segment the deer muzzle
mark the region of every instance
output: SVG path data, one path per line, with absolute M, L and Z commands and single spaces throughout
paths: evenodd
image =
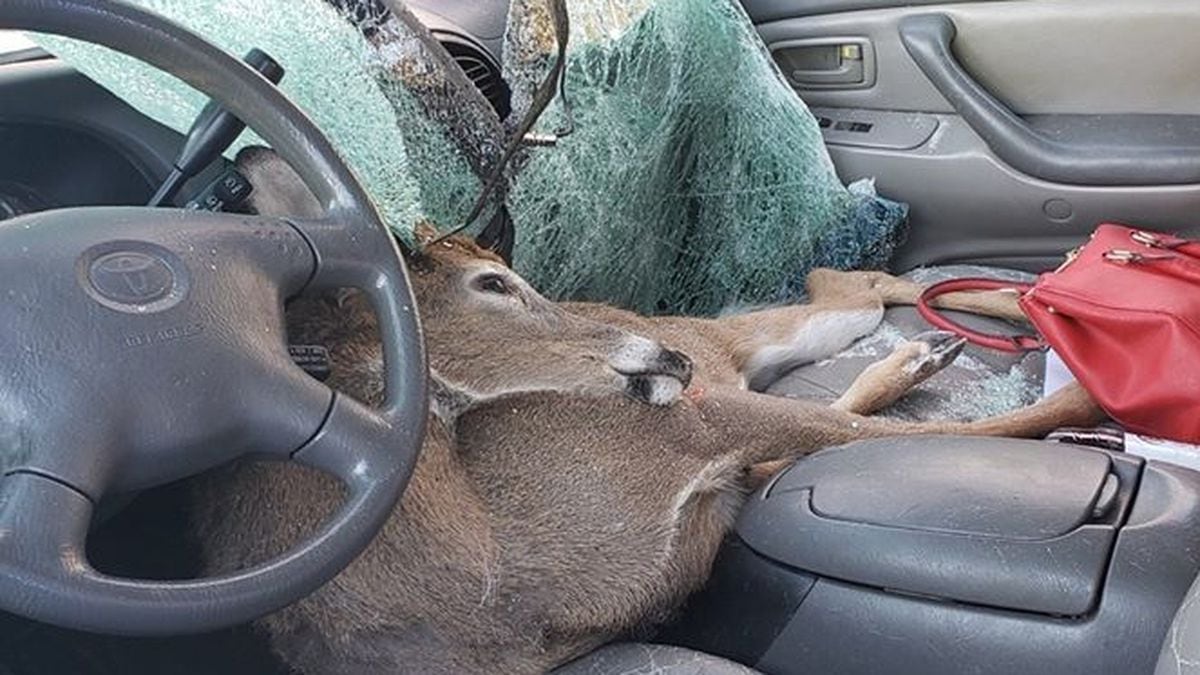
M 693 372 L 693 362 L 685 353 L 665 348 L 655 342 L 641 338 L 635 338 L 620 349 L 610 362 L 610 366 L 625 378 L 625 390 L 627 395 L 637 400 L 651 405 L 664 406 L 675 402 L 690 383 Z

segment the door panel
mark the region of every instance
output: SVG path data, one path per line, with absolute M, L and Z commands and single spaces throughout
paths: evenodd
M 1193 226 L 1200 221 L 1200 185 L 1125 187 L 1095 187 L 1050 183 L 1017 172 L 994 157 L 959 116 L 937 115 L 938 128 L 929 142 L 914 150 L 902 151 L 830 144 L 831 154 L 844 180 L 875 177 L 879 192 L 911 203 L 909 238 L 892 262 L 898 271 L 923 265 L 956 262 L 974 262 L 1014 267 L 1036 272 L 1057 266 L 1066 250 L 1078 244 L 1101 221 L 1119 221 L 1200 234 Z M 820 115 L 857 118 L 853 109 L 816 109 Z
M 1047 267 L 1103 220 L 1120 220 L 1196 234 L 1200 214 L 1200 56 L 1200 4 L 1185 0 L 1016 0 L 894 7 L 811 15 L 815 4 L 829 9 L 887 4 L 867 1 L 744 0 L 754 17 L 778 17 L 758 24 L 758 30 L 801 95 L 822 117 L 831 154 L 845 181 L 874 175 L 880 193 L 912 204 L 912 235 L 895 260 L 896 268 L 951 261 L 997 262 L 1034 270 Z M 808 88 L 794 78 L 813 76 L 790 69 L 804 53 L 786 51 L 789 45 L 831 39 L 867 41 L 872 62 L 859 69 L 872 74 L 871 86 Z M 945 52 L 921 52 L 901 37 L 902 26 L 921 23 L 913 17 L 943 15 L 952 28 Z M 932 55 L 957 65 L 958 73 L 947 71 Z
M 979 4 L 950 10 L 960 33 L 958 56 L 967 68 L 985 85 L 1019 114 L 1094 113 L 1200 114 L 1200 38 L 1200 8 L 1189 0 L 1086 0 L 1074 1 Z
M 887 8 L 892 7 L 945 4 L 943 0 L 742 0 L 742 4 L 753 21 L 759 23 L 795 17 L 823 15 L 862 10 Z M 978 2 L 994 0 L 974 0 Z

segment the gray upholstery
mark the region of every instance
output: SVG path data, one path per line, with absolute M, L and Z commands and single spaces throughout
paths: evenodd
M 1200 579 L 1196 579 L 1185 597 L 1165 638 L 1154 675 L 1200 675 Z
M 886 416 L 909 420 L 974 419 L 1006 412 L 1029 404 L 1040 398 L 1045 359 L 1041 352 L 1015 355 L 969 345 L 955 362 L 908 394 L 905 398 L 882 412 Z M 797 367 L 766 388 L 767 393 L 788 397 L 832 401 L 842 394 L 866 366 L 888 355 L 898 343 L 933 328 L 911 307 L 892 307 L 886 311 L 883 323 L 875 333 L 862 339 L 833 359 Z M 978 276 L 1028 282 L 1034 277 L 1024 273 L 994 268 L 958 265 L 918 269 L 904 276 L 924 285 L 951 278 Z M 978 330 L 1010 334 L 1023 330 L 1006 321 L 949 311 L 948 316 Z
M 700 652 L 680 647 L 642 643 L 617 643 L 605 646 L 554 671 L 553 675 L 754 675 L 759 672 L 733 662 Z

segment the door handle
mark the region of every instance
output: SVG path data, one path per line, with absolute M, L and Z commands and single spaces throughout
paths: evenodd
M 869 40 L 861 37 L 823 37 L 791 40 L 772 43 L 769 48 L 773 58 L 791 84 L 801 89 L 836 89 L 865 88 L 873 85 L 875 80 L 874 50 Z

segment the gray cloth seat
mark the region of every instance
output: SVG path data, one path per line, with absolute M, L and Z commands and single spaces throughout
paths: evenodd
M 956 361 L 880 414 L 890 417 L 912 420 L 968 420 L 1003 413 L 1032 403 L 1040 397 L 1045 366 L 1043 353 L 1010 354 L 969 345 Z M 765 392 L 785 397 L 832 401 L 842 394 L 865 367 L 886 356 L 901 342 L 933 328 L 911 307 L 892 307 L 885 312 L 884 321 L 873 334 L 865 337 L 834 358 L 797 367 L 768 386 Z M 992 267 L 953 265 L 914 270 L 903 277 L 927 285 L 945 279 L 977 276 L 1014 281 L 1032 281 L 1034 275 Z M 949 316 L 977 330 L 1008 334 L 1029 331 L 1028 327 L 1019 327 L 1007 321 L 958 312 L 947 312 Z
M 759 672 L 725 659 L 682 647 L 644 643 L 615 643 L 600 648 L 553 671 L 553 675 L 754 675 Z
M 1200 577 L 1192 585 L 1179 608 L 1164 640 L 1154 675 L 1200 675 Z

